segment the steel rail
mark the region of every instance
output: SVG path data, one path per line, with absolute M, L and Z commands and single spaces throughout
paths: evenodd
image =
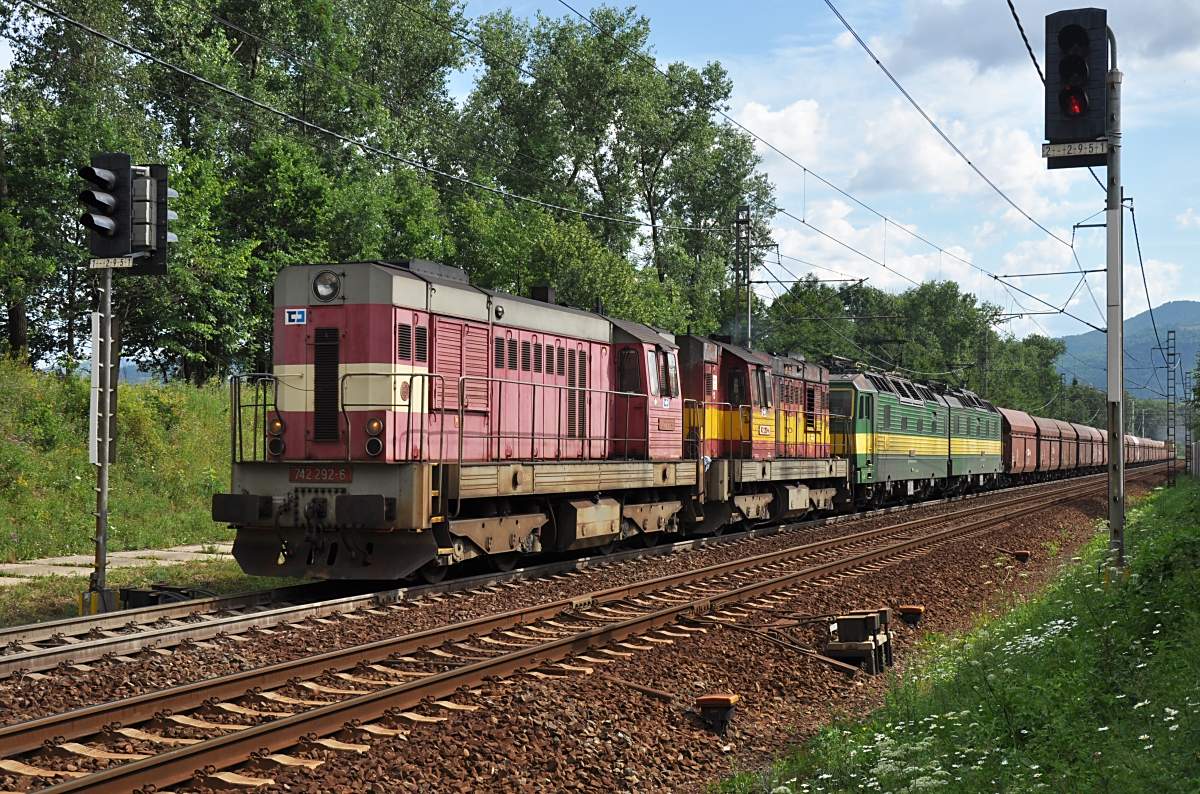
M 71 617 L 34 624 L 0 628 L 0 647 L 14 643 L 33 643 L 53 640 L 62 636 L 77 636 L 94 631 L 114 631 L 129 628 L 131 624 L 145 625 L 167 620 L 187 618 L 200 613 L 209 613 L 250 608 L 290 601 L 304 600 L 314 590 L 329 589 L 330 582 L 320 581 L 221 596 L 207 596 L 118 611 L 95 616 Z
M 492 677 L 501 677 L 534 666 L 565 659 L 595 646 L 621 640 L 673 622 L 684 616 L 707 613 L 717 606 L 750 600 L 801 582 L 816 580 L 980 532 L 1019 517 L 1102 490 L 1100 485 L 1078 483 L 1068 492 L 1029 502 L 1024 506 L 1000 516 L 991 516 L 840 559 L 822 563 L 615 622 L 396 685 L 216 737 L 148 758 L 114 767 L 48 788 L 48 792 L 96 791 L 127 791 L 146 785 L 166 786 L 191 778 L 197 770 L 222 769 L 247 761 L 256 751 L 278 752 L 310 736 L 325 736 L 344 729 L 347 724 L 377 719 L 395 711 L 412 707 L 429 698 L 443 697 Z M 488 620 L 507 619 L 494 627 L 521 625 L 531 618 L 524 609 Z
M 444 582 L 388 588 L 360 595 L 363 606 L 413 600 L 428 595 L 452 593 L 508 582 L 532 580 L 647 557 L 659 556 L 777 534 L 787 531 L 808 529 L 852 522 L 925 507 L 992 496 L 1010 491 L 1045 486 L 1040 482 L 1002 490 L 886 507 L 860 513 L 843 514 L 717 535 L 690 538 L 659 546 L 621 551 L 605 555 L 592 555 L 552 561 L 515 569 L 455 578 Z M 96 631 L 115 631 L 170 620 L 183 619 L 226 611 L 268 606 L 282 602 L 304 600 L 309 590 L 336 584 L 331 579 L 244 593 L 191 599 L 91 616 L 71 617 L 45 622 L 0 628 L 0 663 L 4 659 L 3 648 L 12 644 L 31 644 L 84 635 Z
M 170 647 L 186 640 L 202 640 L 303 619 L 415 600 L 423 596 L 458 592 L 510 582 L 530 580 L 679 552 L 735 543 L 742 540 L 859 521 L 924 507 L 1031 489 L 1046 493 L 1047 489 L 1064 485 L 1057 481 L 951 498 L 748 530 L 740 533 L 691 539 L 653 548 L 629 550 L 608 555 L 561 560 L 506 572 L 482 574 L 441 583 L 395 588 L 319 601 L 268 607 L 272 601 L 287 601 L 329 585 L 324 581 L 252 593 L 155 606 L 91 618 L 70 618 L 45 624 L 0 630 L 0 645 L 32 644 L 70 635 L 134 628 L 127 633 L 47 646 L 0 655 L 0 679 L 22 672 L 41 672 L 62 664 L 95 661 L 109 654 L 126 655 L 148 647 Z M 218 618 L 209 615 L 251 607 L 263 607 L 250 614 L 236 614 Z M 200 618 L 187 624 L 152 627 L 158 621 Z M 1067 482 L 1085 482 L 1100 475 L 1088 475 Z M 970 513 L 971 505 L 955 513 Z M 988 505 L 1009 504 L 1003 500 Z M 954 514 L 943 514 L 938 521 Z
M 512 581 L 521 581 L 649 556 L 656 556 L 745 539 L 768 536 L 795 529 L 815 528 L 870 519 L 890 514 L 1046 487 L 1060 481 L 1027 484 L 989 491 L 884 507 L 862 512 L 836 515 L 712 536 L 695 537 L 652 548 L 626 550 L 607 555 L 586 556 L 534 565 L 503 572 L 495 572 L 457 578 L 439 583 L 390 588 L 361 595 L 365 606 L 373 596 L 380 598 L 376 603 L 410 600 L 431 594 L 443 594 Z M 268 606 L 282 602 L 307 600 L 309 592 L 339 583 L 334 580 L 323 580 L 250 592 L 185 600 L 91 616 L 71 617 L 37 623 L 0 628 L 0 660 L 4 657 L 3 648 L 13 644 L 31 644 L 84 635 L 96 631 L 114 631 L 170 620 L 177 620 L 226 611 Z M 1085 475 L 1075 480 L 1081 481 L 1096 475 Z M 353 581 L 341 581 L 341 585 L 352 586 Z
M 565 610 L 609 602 L 804 555 L 808 555 L 878 537 L 882 534 L 910 531 L 917 522 L 906 522 L 898 527 L 884 528 L 800 545 L 687 571 L 615 586 L 578 597 L 566 598 L 383 640 L 283 662 L 271 666 L 187 684 L 166 690 L 0 727 L 0 745 L 8 755 L 29 751 L 58 736 L 76 737 L 96 732 L 111 722 L 129 723 L 144 720 L 163 710 L 178 711 L 200 707 L 206 699 L 236 697 L 252 689 L 280 686 L 292 679 L 316 676 L 330 670 L 345 670 L 382 656 L 409 653 L 434 642 L 463 640 L 498 628 L 527 623 L 561 614 Z
M 0 743 L 6 757 L 36 749 L 48 741 L 76 738 L 98 732 L 111 723 L 133 724 L 165 711 L 178 712 L 203 706 L 206 700 L 240 697 L 257 690 L 281 686 L 296 678 L 315 677 L 330 671 L 342 671 L 391 655 L 404 655 L 434 644 L 458 641 L 495 630 L 525 624 L 598 603 L 609 603 L 635 596 L 708 579 L 879 537 L 887 532 L 877 529 L 855 535 L 825 540 L 648 580 L 614 586 L 594 593 L 482 617 L 449 626 L 438 627 L 397 638 L 390 638 L 217 678 L 189 683 L 165 690 L 0 727 Z M 1091 491 L 1086 482 L 1074 481 L 1069 489 L 1060 489 L 1039 499 L 1026 500 L 1022 508 L 983 520 L 999 523 L 1085 495 Z M 891 533 L 911 531 L 915 522 L 891 527 Z M 927 524 L 961 517 L 937 516 L 919 520 Z M 976 512 L 995 509 L 993 503 L 977 506 Z M 932 536 L 902 542 L 921 542 Z

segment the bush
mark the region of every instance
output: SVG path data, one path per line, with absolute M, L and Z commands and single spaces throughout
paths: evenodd
M 117 460 L 111 471 L 109 547 L 113 550 L 145 548 L 228 539 L 228 530 L 209 519 L 210 497 L 229 482 L 227 391 L 218 384 L 200 388 L 184 384 L 121 384 L 118 397 Z M 0 360 L 0 559 L 11 560 L 93 552 L 95 468 L 89 464 L 87 450 L 89 386 L 85 379 L 34 371 L 18 363 Z

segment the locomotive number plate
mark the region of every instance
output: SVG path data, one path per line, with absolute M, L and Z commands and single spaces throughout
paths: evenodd
M 297 482 L 344 483 L 353 481 L 353 470 L 351 466 L 345 465 L 311 465 L 307 466 L 292 466 L 289 470 L 289 482 Z

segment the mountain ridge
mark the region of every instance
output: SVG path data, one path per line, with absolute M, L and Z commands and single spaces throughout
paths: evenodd
M 1138 399 L 1164 399 L 1166 374 L 1164 370 L 1153 371 L 1152 364 L 1164 367 L 1164 358 L 1154 349 L 1159 345 L 1149 311 L 1145 311 L 1125 321 L 1125 381 L 1128 392 Z M 1095 330 L 1084 333 L 1060 337 L 1067 349 L 1056 361 L 1057 371 L 1101 389 L 1106 389 L 1106 335 Z M 1194 366 L 1200 346 L 1200 301 L 1179 300 L 1166 302 L 1154 308 L 1154 320 L 1157 324 L 1162 345 L 1167 345 L 1167 329 L 1176 330 L 1176 351 L 1179 363 L 1186 371 Z M 1177 396 L 1182 399 L 1181 391 L 1177 386 Z

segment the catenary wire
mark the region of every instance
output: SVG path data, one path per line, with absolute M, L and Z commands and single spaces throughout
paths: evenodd
M 1021 38 L 1038 75 L 1040 81 L 1045 85 L 1046 79 L 1041 67 L 1037 59 L 1016 8 L 1012 0 L 1007 0 L 1007 4 L 1013 19 L 1016 25 Z M 1089 166 L 1088 171 L 1092 177 L 1103 190 L 1108 190 L 1103 182 L 1096 174 L 1093 168 Z
M 1070 248 L 1070 243 L 1049 229 L 1033 217 L 1019 205 L 979 168 L 927 113 L 883 63 L 841 13 L 831 0 L 823 0 L 846 29 L 906 99 L 918 112 L 951 149 L 996 193 L 1016 211 L 1049 236 Z
M 729 122 L 741 129 L 762 144 L 801 169 L 806 175 L 811 175 L 820 182 L 888 223 L 929 246 L 940 254 L 944 254 L 995 279 L 995 274 L 955 253 L 940 246 L 902 224 L 896 222 L 852 194 L 816 173 L 729 115 L 718 109 L 718 113 Z M 898 82 L 892 77 L 894 83 L 948 142 L 971 166 L 982 177 L 1019 212 L 1053 238 L 1075 251 L 1070 243 L 1052 232 L 1030 216 L 1018 206 L 980 171 L 949 139 L 912 99 Z M 566 0 L 558 0 L 559 3 L 613 41 L 617 41 L 612 32 L 606 30 L 588 15 L 583 13 Z M 802 218 L 798 218 L 790 213 L 782 212 L 790 217 L 810 227 L 876 264 L 896 272 L 886 265 L 809 224 Z M 1061 313 L 1095 330 L 1104 330 L 1065 310 L 1060 310 Z M 832 4 L 828 4 L 864 48 L 866 44 L 862 41 Z M 653 65 L 655 69 L 665 76 L 669 76 L 648 55 L 638 53 Z M 898 275 L 914 284 L 918 283 L 903 274 Z M 891 77 L 890 72 L 876 59 L 879 66 Z M 1076 255 L 1077 269 L 1082 268 Z M 867 48 L 868 53 L 874 58 L 874 54 Z M 1090 293 L 1092 288 L 1087 284 Z
M 806 176 L 810 176 L 840 195 L 889 224 L 941 254 L 945 254 L 966 264 L 971 263 L 887 215 L 813 170 L 748 127 L 719 108 L 714 108 L 715 112 L 728 122 L 803 171 Z M 589 24 L 600 33 L 619 44 L 612 32 L 605 29 L 588 15 L 582 12 L 565 0 L 557 0 L 560 4 Z M 643 53 L 635 53 L 652 65 L 661 74 L 669 78 L 668 73 L 658 66 L 651 57 Z

